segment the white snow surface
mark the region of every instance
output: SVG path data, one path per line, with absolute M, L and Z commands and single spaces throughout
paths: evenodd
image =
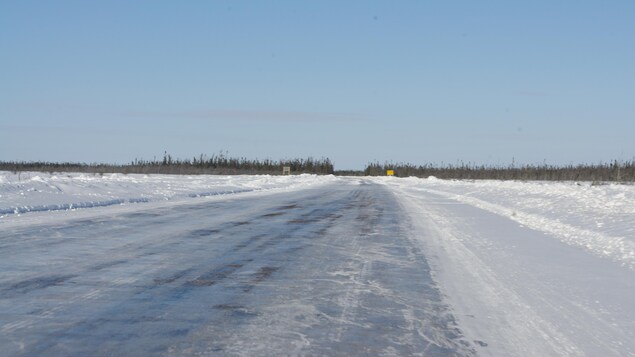
M 376 182 L 434 194 L 486 210 L 513 220 L 529 228 L 548 233 L 567 244 L 579 247 L 599 256 L 610 259 L 631 269 L 635 269 L 635 185 L 620 185 L 616 184 L 592 185 L 588 182 L 532 182 L 485 180 L 470 181 L 464 180 L 441 180 L 431 176 L 427 179 L 411 178 L 401 179 L 389 178 L 373 178 Z M 201 197 L 285 189 L 298 189 L 315 185 L 332 183 L 345 179 L 332 176 L 301 175 L 293 176 L 249 175 L 218 176 L 200 175 L 170 175 L 104 174 L 23 172 L 16 174 L 0 170 L 0 223 L 18 215 L 30 212 L 64 210 L 171 200 L 181 200 Z
M 346 207 L 342 200 L 329 201 L 346 193 L 367 190 L 368 207 L 361 205 L 360 210 L 381 207 L 384 220 L 404 230 L 380 236 L 386 226 L 368 227 L 374 216 L 353 216 L 325 231 L 325 237 L 334 241 L 324 246 L 323 256 L 312 264 L 297 265 L 307 275 L 300 285 L 310 290 L 317 282 L 308 278 L 321 272 L 321 260 L 331 256 L 338 239 L 351 240 L 357 223 L 362 234 L 356 240 L 350 273 L 361 278 L 353 281 L 354 292 L 382 276 L 370 274 L 373 261 L 379 270 L 388 249 L 399 237 L 421 248 L 430 267 L 430 273 L 466 341 L 473 344 L 479 356 L 635 356 L 635 185 L 599 184 L 568 182 L 473 181 L 383 177 L 363 178 L 306 175 L 288 176 L 213 176 L 50 174 L 0 172 L 0 236 L 19 237 L 25 229 L 24 241 L 8 241 L 4 259 L 7 284 L 14 289 L 41 281 L 29 276 L 47 269 L 42 258 L 63 262 L 65 257 L 99 253 L 98 245 L 112 245 L 119 239 L 139 239 L 140 246 L 162 243 L 175 230 L 208 229 L 211 220 L 219 225 L 250 220 L 272 230 L 266 237 L 295 237 L 299 242 L 313 231 L 320 232 L 308 217 L 327 213 L 324 207 Z M 230 201 L 235 197 L 243 197 L 221 211 L 191 211 L 206 219 L 190 219 L 175 225 L 159 226 L 160 220 L 146 219 L 169 232 L 155 239 L 144 230 L 131 230 L 130 237 L 56 240 L 63 243 L 59 256 L 48 245 L 38 246 L 49 237 L 36 233 L 40 224 L 53 221 L 63 235 L 64 228 L 80 230 L 71 223 L 84 215 L 101 215 L 101 220 L 85 220 L 95 227 L 123 213 L 166 205 L 173 216 L 181 207 L 194 206 L 207 200 Z M 274 224 L 279 212 L 259 211 L 269 206 L 286 208 L 294 196 L 303 207 L 292 224 Z M 130 268 L 147 273 L 142 259 L 112 270 L 117 289 L 143 274 L 130 274 Z M 2 332 L 15 331 L 36 317 L 14 313 L 16 320 L 5 323 Z M 186 240 L 180 260 L 187 261 L 199 252 L 185 248 L 203 241 Z M 413 292 L 398 278 L 396 282 L 395 298 Z M 283 336 L 275 327 L 288 328 L 287 323 L 270 327 L 268 320 L 261 323 L 276 336 Z M 346 293 L 346 306 L 365 307 L 351 294 Z M 65 247 L 84 244 L 97 250 L 67 251 Z M 306 324 L 305 320 L 270 314 L 293 324 Z M 128 251 L 113 251 L 115 262 L 123 261 Z M 402 269 L 409 260 L 402 256 L 397 259 L 391 262 Z M 374 237 L 377 250 L 364 253 L 369 244 L 368 237 Z M 246 234 L 250 225 L 230 225 L 233 229 Z M 289 228 L 300 229 L 296 235 L 276 231 Z M 71 289 L 53 280 L 51 289 Z M 387 205 L 372 200 L 393 197 Z M 283 289 L 286 285 L 279 282 L 270 289 Z M 298 282 L 291 279 L 289 287 L 293 292 Z M 218 239 L 218 247 L 232 242 Z M 266 253 L 253 251 L 253 259 Z M 407 279 L 418 279 L 413 273 Z M 290 302 L 284 307 L 293 310 Z
M 176 200 L 259 191 L 302 188 L 318 184 L 325 184 L 337 179 L 333 176 L 299 175 L 291 176 L 251 175 L 166 175 L 114 174 L 59 173 L 25 172 L 15 174 L 0 170 L 0 221 L 8 216 L 32 212 L 67 210 L 170 200 Z
M 478 354 L 485 356 L 635 356 L 635 272 L 633 268 L 634 215 L 635 189 L 632 185 L 615 185 L 593 186 L 588 183 L 564 183 L 493 181 L 452 181 L 433 179 L 415 179 L 374 178 L 375 182 L 384 184 L 397 198 L 410 220 L 412 234 L 426 253 L 435 279 L 447 300 L 466 339 L 478 345 Z
M 579 247 L 599 256 L 610 259 L 635 270 L 635 184 L 608 184 L 594 185 L 589 182 L 555 182 L 476 180 L 441 180 L 434 177 L 424 179 L 412 178 L 393 180 L 379 177 L 378 182 L 387 183 L 412 190 L 434 194 L 486 210 L 513 220 L 529 228 L 547 233 L 567 244 Z

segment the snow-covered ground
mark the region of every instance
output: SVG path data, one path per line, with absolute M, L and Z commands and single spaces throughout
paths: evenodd
M 426 179 L 410 178 L 405 179 L 385 178 L 373 178 L 377 183 L 385 183 L 436 194 L 504 216 L 530 228 L 548 233 L 565 243 L 585 249 L 597 255 L 611 259 L 635 270 L 635 185 L 592 185 L 587 182 L 530 182 L 483 180 L 478 181 Z M 63 210 L 191 198 L 278 189 L 298 189 L 320 184 L 325 184 L 344 180 L 331 176 L 302 175 L 298 176 L 253 176 L 249 175 L 229 176 L 207 176 L 95 174 L 25 172 L 17 174 L 0 171 L 0 222 L 8 220 L 8 216 L 29 212 Z
M 324 176 L 320 177 L 312 175 L 288 176 L 252 175 L 218 176 L 200 175 L 184 176 L 180 175 L 98 174 L 24 172 L 15 174 L 0 170 L 0 222 L 3 216 L 28 212 L 64 210 L 167 200 L 173 200 L 277 189 L 286 189 L 301 188 L 333 181 L 334 176 Z
M 534 182 L 483 180 L 472 181 L 458 180 L 440 180 L 432 177 L 427 179 L 410 178 L 401 180 L 377 179 L 381 182 L 386 182 L 415 191 L 432 193 L 483 209 L 508 218 L 532 229 L 545 232 L 567 244 L 585 249 L 599 256 L 611 259 L 630 268 L 635 270 L 635 184 L 615 184 L 593 185 L 588 182 Z
M 635 272 L 633 262 L 634 185 L 592 186 L 588 183 L 543 183 L 539 182 L 461 181 L 379 178 L 374 181 L 390 187 L 411 219 L 412 231 L 427 253 L 435 278 L 453 311 L 461 330 L 470 340 L 487 342 L 487 347 L 479 350 L 479 354 L 495 356 L 635 356 Z
M 211 176 L 44 174 L 0 172 L 0 348 L 10 354 L 143 354 L 150 350 L 163 355 L 262 355 L 291 354 L 515 356 L 635 356 L 635 186 L 568 182 L 466 181 L 386 177 L 364 178 L 304 175 L 298 176 Z

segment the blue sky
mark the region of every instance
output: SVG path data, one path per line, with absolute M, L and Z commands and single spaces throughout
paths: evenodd
M 533 163 L 565 164 L 634 159 L 635 145 L 635 2 L 630 1 L 252 1 L 0 1 L 0 160 L 33 160 L 99 162 L 128 162 L 135 158 L 151 159 L 167 150 L 172 156 L 185 158 L 227 150 L 230 155 L 254 158 L 330 157 L 338 169 L 361 169 L 368 161 L 405 161 L 418 164 L 469 162 L 484 164 Z

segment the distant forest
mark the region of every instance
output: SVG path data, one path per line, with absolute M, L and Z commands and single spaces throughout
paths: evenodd
M 442 166 L 426 165 L 414 165 L 406 163 L 395 164 L 391 163 L 370 163 L 364 171 L 362 175 L 373 176 L 386 175 L 387 170 L 394 170 L 394 175 L 398 177 L 426 177 L 433 176 L 443 179 L 472 179 L 523 180 L 566 181 L 592 181 L 599 182 L 608 181 L 631 182 L 635 181 L 635 159 L 630 162 L 620 162 L 616 161 L 609 163 L 558 166 L 548 165 L 511 165 L 506 167 L 469 164 L 446 165 Z
M 283 167 L 289 166 L 292 174 L 308 173 L 313 174 L 333 174 L 343 176 L 386 176 L 388 170 L 393 170 L 396 177 L 426 177 L 433 176 L 443 179 L 473 179 L 568 181 L 587 181 L 604 182 L 608 181 L 627 182 L 635 182 L 635 158 L 630 162 L 621 162 L 615 161 L 608 163 L 557 166 L 551 165 L 524 165 L 492 166 L 460 163 L 455 165 L 450 164 L 442 165 L 416 165 L 408 163 L 369 163 L 364 170 L 334 170 L 334 166 L 329 158 L 315 159 L 310 157 L 305 159 L 262 160 L 242 158 L 232 158 L 226 153 L 208 156 L 202 154 L 191 159 L 176 159 L 166 152 L 162 159 L 145 160 L 136 159 L 127 164 L 24 162 L 0 162 L 0 170 L 15 172 L 28 171 L 55 172 L 77 172 L 101 174 L 105 173 L 144 174 L 183 174 L 190 175 L 209 174 L 224 175 L 247 174 L 259 174 L 282 175 Z
M 182 174 L 189 175 L 210 174 L 223 175 L 246 174 L 260 174 L 281 175 L 284 166 L 290 167 L 291 173 L 330 174 L 334 173 L 333 165 L 328 158 L 316 159 L 310 157 L 306 159 L 268 160 L 253 160 L 245 158 L 233 158 L 224 153 L 208 156 L 202 154 L 191 159 L 176 159 L 166 152 L 161 160 L 156 159 L 148 161 L 141 159 L 136 159 L 127 164 L 77 163 L 23 162 L 0 162 L 0 170 L 16 172 L 21 171 L 60 172 L 104 173 L 145 174 Z

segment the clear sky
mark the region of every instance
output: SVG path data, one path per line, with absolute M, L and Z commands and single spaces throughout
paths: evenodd
M 368 161 L 404 161 L 416 164 L 470 162 L 483 164 L 535 163 L 564 164 L 634 159 L 635 153 L 635 1 L 226 1 L 15 1 L 0 1 L 0 160 L 35 160 L 95 162 L 128 162 L 135 158 L 151 159 L 167 150 L 174 157 L 185 158 L 227 150 L 231 156 L 279 159 L 311 156 L 332 158 L 337 169 L 361 169 Z

